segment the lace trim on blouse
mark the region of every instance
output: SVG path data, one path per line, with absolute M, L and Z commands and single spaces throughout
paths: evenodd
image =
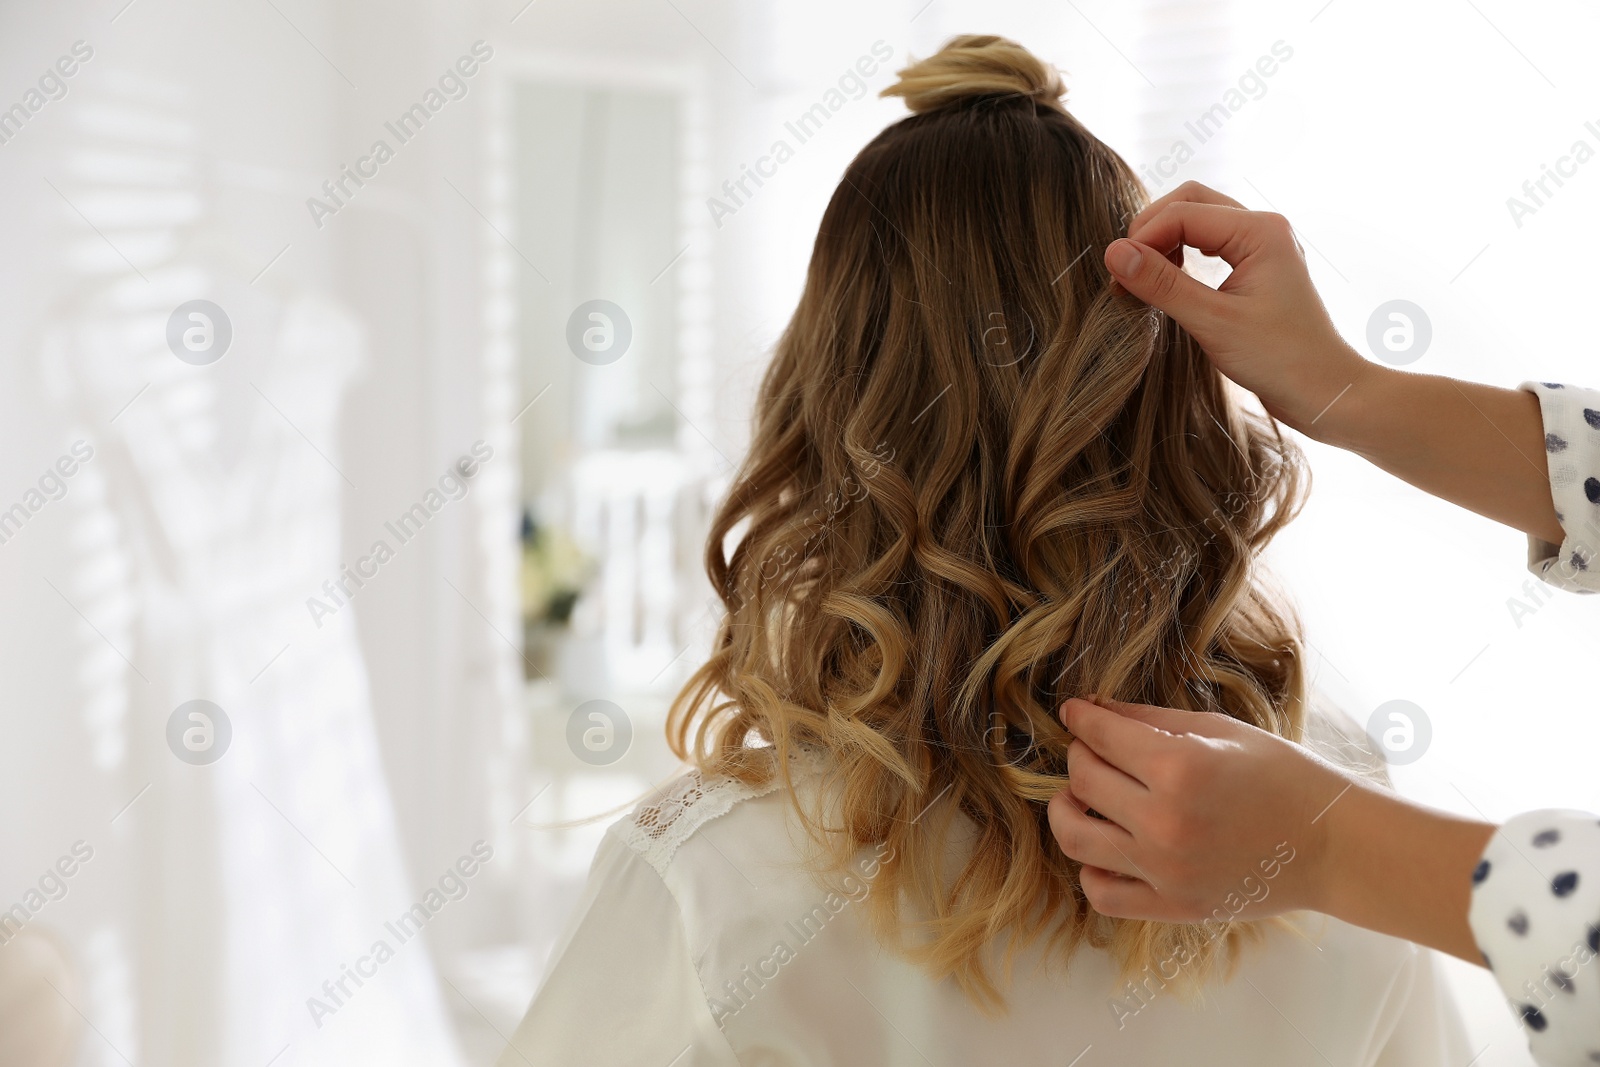
M 723 775 L 707 776 L 699 770 L 693 770 L 669 783 L 659 795 L 642 803 L 618 828 L 622 840 L 660 874 L 664 874 L 678 848 L 706 823 L 731 811 L 738 803 L 775 792 L 783 783 L 776 774 L 763 785 L 754 785 Z M 791 756 L 790 773 L 794 780 L 820 772 L 826 764 L 826 754 L 820 749 L 802 748 Z

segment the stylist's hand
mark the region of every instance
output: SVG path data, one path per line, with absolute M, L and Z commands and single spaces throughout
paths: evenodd
M 1105 701 L 1106 707 L 1076 698 L 1063 705 L 1062 719 L 1075 738 L 1068 751 L 1070 786 L 1048 804 L 1049 823 L 1063 852 L 1084 864 L 1080 884 L 1093 907 L 1104 915 L 1196 923 L 1222 907 L 1250 919 L 1302 908 L 1321 909 L 1319 863 L 1325 851 L 1320 816 L 1354 779 L 1289 741 L 1227 716 Z M 1088 807 L 1106 817 L 1106 822 L 1085 814 Z
M 1062 719 L 1075 738 L 1068 750 L 1070 785 L 1048 804 L 1049 823 L 1063 852 L 1083 864 L 1080 882 L 1089 901 L 1102 915 L 1194 923 L 1210 916 L 1256 918 L 1306 908 L 1482 963 L 1468 920 L 1471 877 L 1495 827 L 1429 808 L 1348 774 L 1284 739 L 1223 715 L 1076 698 L 1063 706 Z M 1089 807 L 1107 818 L 1086 815 Z
M 1280 215 L 1246 210 L 1236 201 L 1197 182 L 1187 182 L 1149 206 L 1131 221 L 1127 238 L 1114 241 L 1105 252 L 1106 267 L 1129 292 L 1171 316 L 1192 335 L 1223 374 L 1260 397 L 1267 411 L 1292 427 L 1314 436 L 1319 415 L 1371 366 L 1339 336 L 1309 277 L 1302 251 L 1287 220 Z M 1181 270 L 1183 246 L 1224 259 L 1234 270 L 1216 290 Z

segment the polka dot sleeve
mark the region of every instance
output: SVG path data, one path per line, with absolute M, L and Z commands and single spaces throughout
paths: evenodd
M 1475 872 L 1469 920 L 1480 950 L 1528 1035 L 1533 1055 L 1542 1067 L 1600 1064 L 1600 867 L 1600 822 L 1593 815 L 1568 811 L 1537 811 L 1515 816 L 1492 839 Z
M 1524 382 L 1521 388 L 1538 396 L 1545 430 L 1545 446 L 1553 501 L 1566 538 L 1559 547 L 1536 537 L 1529 537 L 1529 570 L 1549 584 L 1573 592 L 1600 592 L 1600 484 L 1600 391 L 1553 383 Z

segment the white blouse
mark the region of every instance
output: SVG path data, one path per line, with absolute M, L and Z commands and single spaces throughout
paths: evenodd
M 1600 1064 L 1600 887 L 1600 821 L 1591 813 L 1537 810 L 1510 819 L 1492 839 L 1474 873 L 1470 921 L 1479 949 L 1527 1032 L 1535 1059 L 1544 1067 Z M 1560 546 L 1529 537 L 1529 569 L 1552 585 L 1583 594 L 1600 590 L 1600 409 L 1600 392 L 1552 383 L 1523 383 L 1540 400 L 1553 502 L 1565 536 Z
M 499 1064 L 503 1067 L 581 1064 L 635 1067 L 844 1067 L 972 1067 L 1093 1067 L 1110 1064 L 1276 1067 L 1316 1064 L 1463 1067 L 1472 1057 L 1431 952 L 1327 918 L 1307 916 L 1247 947 L 1231 980 L 1215 982 L 1197 1000 L 1185 1001 L 1152 970 L 1138 983 L 1117 983 L 1114 962 L 1102 951 L 1082 947 L 1066 969 L 1038 967 L 1038 954 L 1023 954 L 1010 989 L 1008 1015 L 988 1018 L 949 981 L 938 981 L 876 945 L 861 914 L 878 864 L 871 849 L 860 854 L 856 870 L 825 887 L 803 867 L 802 837 L 784 793 L 690 774 L 607 830 L 575 916 L 553 955 L 543 983 Z M 813 789 L 815 768 L 799 768 L 799 789 Z

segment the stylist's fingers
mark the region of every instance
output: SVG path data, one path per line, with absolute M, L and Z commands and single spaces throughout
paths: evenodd
M 1163 251 L 1190 245 L 1207 255 L 1220 256 L 1238 271 L 1252 256 L 1266 252 L 1303 254 L 1287 219 L 1275 213 L 1246 211 L 1220 205 L 1174 202 L 1129 229 L 1128 238 Z
M 1080 738 L 1073 741 L 1067 749 L 1068 771 L 1068 789 L 1074 798 L 1130 831 L 1137 832 L 1142 824 L 1142 810 L 1148 799 L 1148 791 L 1142 783 L 1111 764 Z
M 1169 314 L 1192 332 L 1198 332 L 1213 320 L 1220 309 L 1216 291 L 1186 273 L 1166 256 L 1160 245 L 1153 247 L 1139 241 L 1120 239 L 1108 245 L 1103 261 L 1117 281 L 1131 294 Z
M 1086 865 L 1080 870 L 1079 883 L 1090 904 L 1099 914 L 1111 917 L 1163 918 L 1170 906 L 1148 883 L 1136 876 L 1129 876 L 1118 871 Z
M 1245 206 L 1236 200 L 1197 181 L 1186 181 L 1170 192 L 1153 201 L 1136 215 L 1129 223 L 1130 231 L 1171 203 L 1184 202 L 1209 204 L 1243 210 Z
M 1128 230 L 1130 236 L 1149 219 L 1170 204 L 1180 202 L 1208 204 L 1245 211 L 1244 205 L 1230 197 L 1195 181 L 1186 181 L 1175 189 L 1154 201 L 1130 220 Z M 1168 260 L 1178 266 L 1183 266 L 1183 247 L 1179 245 L 1166 252 Z
M 1132 778 L 1142 780 L 1143 769 L 1153 757 L 1166 748 L 1171 739 L 1163 735 L 1164 726 L 1146 720 L 1147 713 L 1135 713 L 1121 709 L 1141 707 L 1136 705 L 1123 705 L 1098 697 L 1093 701 L 1076 697 L 1062 704 L 1061 720 L 1071 734 L 1085 742 L 1100 757 Z M 1155 712 L 1167 709 L 1150 709 Z
M 1134 876 L 1138 871 L 1129 854 L 1135 848 L 1132 836 L 1115 824 L 1094 818 L 1086 813 L 1085 806 L 1064 789 L 1052 797 L 1047 807 L 1047 817 L 1053 835 L 1064 854 L 1081 863 Z
M 1096 699 L 1099 706 L 1120 716 L 1170 734 L 1192 734 L 1213 738 L 1231 737 L 1243 723 L 1221 713 L 1192 711 L 1142 704 L 1129 703 L 1100 697 Z

